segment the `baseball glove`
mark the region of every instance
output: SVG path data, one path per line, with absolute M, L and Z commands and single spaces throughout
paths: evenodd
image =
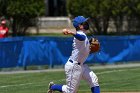
M 100 49 L 100 41 L 99 43 L 98 39 L 92 38 L 89 40 L 90 44 L 90 53 L 95 53 L 99 51 Z

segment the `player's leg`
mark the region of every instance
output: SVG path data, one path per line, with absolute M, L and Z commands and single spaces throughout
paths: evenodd
M 53 91 L 59 91 L 65 93 L 77 93 L 77 88 L 78 88 L 81 77 L 82 70 L 82 66 L 74 63 L 67 62 L 65 66 L 66 80 L 66 85 L 53 84 L 49 84 L 49 88 L 48 93 L 53 93 Z
M 65 68 L 66 76 L 66 85 L 62 87 L 62 88 L 64 92 L 65 93 L 77 93 L 77 89 L 79 85 L 81 77 L 82 71 L 82 67 L 84 66 L 73 63 L 70 63 L 70 62 L 66 65 L 65 66 L 66 70 Z M 71 64 L 71 68 L 70 66 Z
M 82 78 L 87 81 L 91 88 L 92 93 L 100 93 L 100 89 L 98 81 L 98 78 L 94 72 L 90 70 L 90 68 L 85 64 L 84 63 L 83 69 L 83 73 Z

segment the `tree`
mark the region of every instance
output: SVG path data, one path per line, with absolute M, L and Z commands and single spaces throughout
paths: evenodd
M 96 34 L 107 34 L 108 24 L 109 26 L 109 20 L 111 16 L 111 11 L 112 7 L 111 5 L 112 1 L 110 0 L 68 0 L 67 6 L 68 12 L 69 13 L 74 16 L 81 15 L 85 16 L 89 16 L 91 20 L 91 24 L 92 28 Z
M 127 4 L 129 8 L 129 12 L 127 13 L 128 17 L 127 19 L 128 23 L 128 31 L 131 32 L 136 32 L 136 35 L 138 33 L 139 35 L 140 31 L 139 32 L 140 28 L 139 26 L 140 24 L 140 1 L 138 0 L 128 0 Z
M 13 21 L 12 29 L 13 33 L 13 36 L 21 35 L 25 35 L 25 33 L 29 26 L 33 25 L 33 21 L 35 21 L 38 16 L 44 15 L 45 11 L 45 5 L 44 0 L 5 0 L 3 1 L 7 2 L 7 8 L 6 6 L 7 15 L 5 16 L 9 15 L 7 16 L 12 17 Z
M 6 13 L 7 1 L 5 0 L 0 0 L 0 16 L 1 16 L 8 13 Z
M 97 33 L 94 34 L 108 34 L 108 29 L 110 20 L 113 19 L 114 25 L 116 26 L 116 30 L 119 34 L 123 32 L 124 32 L 124 24 L 126 25 L 126 23 L 125 24 L 124 21 L 125 18 L 125 22 L 127 22 L 128 26 L 127 27 L 125 26 L 125 29 L 129 30 L 128 31 L 132 30 L 139 31 L 140 13 L 140 1 L 138 0 L 68 0 L 67 5 L 68 13 L 73 16 L 81 15 L 85 16 L 89 16 L 91 18 L 92 30 L 93 30 Z

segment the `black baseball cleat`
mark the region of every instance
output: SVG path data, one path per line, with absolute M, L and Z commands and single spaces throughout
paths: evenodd
M 54 93 L 52 89 L 51 91 L 51 86 L 55 84 L 52 82 L 50 82 L 48 86 L 48 90 L 47 93 Z

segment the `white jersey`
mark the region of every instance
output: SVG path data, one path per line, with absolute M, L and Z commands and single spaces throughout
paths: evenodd
M 83 41 L 81 41 L 77 39 L 74 37 L 73 44 L 73 48 L 72 53 L 70 57 L 71 60 L 76 61 L 82 63 L 84 63 L 89 54 L 90 49 L 89 48 L 89 44 L 90 46 L 89 41 L 86 35 L 83 31 L 77 31 L 77 33 L 85 36 L 87 38 Z

